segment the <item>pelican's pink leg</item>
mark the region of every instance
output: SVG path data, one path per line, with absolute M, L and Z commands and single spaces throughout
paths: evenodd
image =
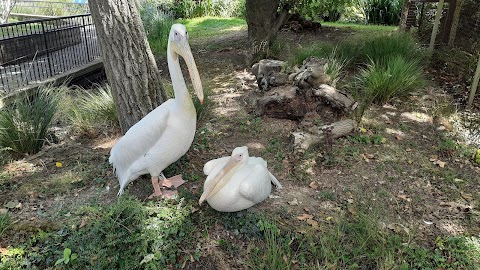
M 151 179 L 154 190 L 154 193 L 149 196 L 148 199 L 152 199 L 154 197 L 162 196 L 162 192 L 160 187 L 159 178 L 158 176 L 152 176 Z

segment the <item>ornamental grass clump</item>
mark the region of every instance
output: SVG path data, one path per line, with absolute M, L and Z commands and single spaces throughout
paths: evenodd
M 50 88 L 42 88 L 29 95 L 27 94 L 19 95 L 13 103 L 0 110 L 0 149 L 10 153 L 14 156 L 21 156 L 27 154 L 34 154 L 40 151 L 46 140 L 48 129 L 57 110 L 58 104 L 58 95 Z

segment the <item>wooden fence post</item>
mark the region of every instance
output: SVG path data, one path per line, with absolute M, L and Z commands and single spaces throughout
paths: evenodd
M 451 29 L 448 42 L 448 46 L 453 46 L 454 44 L 459 23 L 460 15 L 463 2 L 463 0 L 458 0 L 456 4 L 456 7 L 454 15 Z
M 467 104 L 467 109 L 469 109 L 472 107 L 475 94 L 479 83 L 480 75 L 480 53 L 478 56 L 478 61 L 476 71 L 471 88 L 470 95 Z
M 442 17 L 443 6 L 444 4 L 444 0 L 439 0 L 437 9 L 434 23 L 432 33 L 429 47 L 429 51 L 431 52 L 433 51 L 437 33 L 438 31 L 439 26 L 441 17 Z

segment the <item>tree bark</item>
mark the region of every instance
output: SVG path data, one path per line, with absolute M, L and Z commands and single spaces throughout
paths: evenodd
M 250 63 L 258 62 L 261 59 L 268 58 L 272 55 L 271 46 L 277 35 L 281 27 L 288 18 L 288 10 L 282 10 L 279 14 L 278 10 L 280 5 L 280 0 L 246 0 L 246 15 L 248 30 L 248 34 L 251 56 Z
M 404 32 L 407 31 L 407 21 L 409 12 L 410 4 L 410 0 L 403 0 L 401 15 L 399 26 L 399 30 Z
M 16 0 L 2 0 L 2 14 L 1 23 L 3 24 L 8 22 L 8 19 L 11 12 L 15 4 Z
M 148 43 L 144 28 L 138 10 L 137 1 L 119 0 L 90 0 L 89 4 L 93 20 L 96 27 L 97 35 L 101 49 L 105 70 L 119 114 L 119 120 L 122 133 L 123 133 L 166 100 L 166 95 L 161 80 L 160 73 Z

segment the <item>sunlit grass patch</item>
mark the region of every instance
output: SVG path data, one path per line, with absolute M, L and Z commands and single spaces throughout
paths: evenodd
M 230 18 L 208 17 L 198 17 L 200 18 L 186 19 L 180 20 L 179 22 L 185 25 L 189 33 L 189 37 L 193 40 L 200 40 L 205 41 L 206 39 L 246 29 L 247 25 L 245 20 L 237 18 Z
M 360 34 L 385 33 L 391 33 L 398 30 L 398 26 L 377 25 L 371 24 L 350 23 L 346 22 L 322 22 L 322 26 L 341 28 L 350 28 L 356 31 L 360 36 Z

